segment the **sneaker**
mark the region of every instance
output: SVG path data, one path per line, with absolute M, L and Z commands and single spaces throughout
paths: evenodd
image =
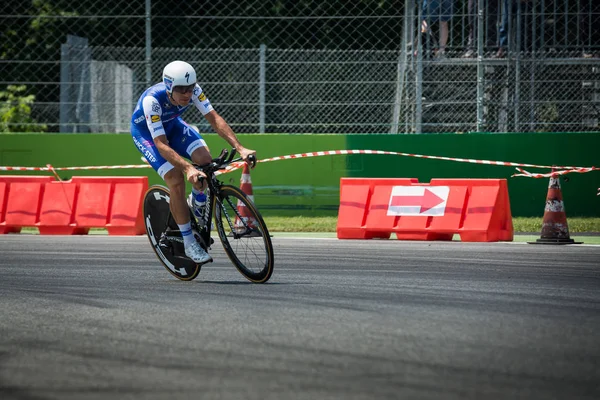
M 460 57 L 463 58 L 473 58 L 477 56 L 477 54 L 474 49 L 469 49 Z
M 206 262 L 212 261 L 212 257 L 196 242 L 194 242 L 189 245 L 185 247 L 185 252 L 186 256 L 196 263 L 201 264 L 208 263 Z
M 204 206 L 205 208 L 206 202 L 206 195 L 204 194 L 203 193 L 204 201 L 200 201 L 192 194 L 194 193 L 190 193 L 187 200 L 188 205 L 193 212 L 196 218 L 200 220 L 201 218 L 202 220 L 203 211 Z
M 493 55 L 492 54 L 492 58 L 505 58 L 505 52 L 503 48 L 499 48 L 497 52 Z
M 439 50 L 434 53 L 433 60 L 436 61 L 443 61 L 447 59 L 447 56 L 445 51 L 443 51 Z

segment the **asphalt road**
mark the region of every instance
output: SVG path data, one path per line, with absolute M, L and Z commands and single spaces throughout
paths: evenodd
M 0 237 L 0 399 L 13 399 L 497 399 L 600 399 L 600 245 L 539 246 L 513 243 L 362 241 L 274 237 L 276 267 L 269 284 L 249 284 L 234 268 L 217 243 L 211 252 L 216 262 L 204 267 L 196 281 L 179 282 L 161 266 L 144 237 L 4 235 Z

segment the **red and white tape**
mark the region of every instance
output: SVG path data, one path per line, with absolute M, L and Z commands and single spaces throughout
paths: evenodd
M 398 152 L 375 150 L 333 150 L 331 151 L 324 151 L 308 153 L 302 153 L 276 157 L 260 160 L 257 162 L 266 162 L 279 160 L 332 155 L 363 154 L 392 155 L 405 156 L 410 157 L 441 160 L 479 164 L 489 165 L 510 166 L 519 167 L 542 168 L 573 169 L 579 169 L 583 167 L 569 166 L 553 166 L 528 164 L 500 161 L 483 160 L 447 157 Z
M 522 173 L 518 174 L 512 174 L 513 177 L 521 176 L 535 178 L 544 178 L 563 175 L 570 173 L 585 173 L 590 172 L 596 170 L 600 170 L 600 168 L 592 167 L 588 167 L 584 168 L 578 168 L 555 171 L 548 173 L 532 173 L 525 170 L 521 168 L 515 168 Z
M 22 167 L 0 166 L 0 171 L 48 171 L 55 170 L 59 171 L 74 170 L 95 170 L 118 169 L 141 168 L 150 168 L 150 165 L 116 165 L 112 166 L 94 166 L 72 167 L 54 167 L 50 166 L 44 167 Z
M 517 168 L 521 173 L 512 176 L 521 176 L 537 178 L 548 177 L 553 175 L 560 175 L 573 172 L 584 173 L 600 169 L 595 167 L 559 166 L 540 165 L 524 163 L 520 163 L 501 161 L 483 160 L 460 158 L 425 155 L 410 153 L 376 150 L 331 150 L 329 151 L 322 151 L 287 155 L 268 158 L 256 161 L 260 163 L 291 159 L 336 155 L 363 154 L 388 155 L 393 155 L 418 158 L 450 161 L 477 164 L 548 169 L 559 170 L 548 174 L 533 174 L 519 168 Z M 132 168 L 151 168 L 147 163 L 140 165 L 124 165 L 102 166 L 62 167 L 53 167 L 49 165 L 46 167 L 12 167 L 0 166 L 0 171 L 66 171 L 89 170 L 134 169 Z M 238 162 L 230 165 L 220 173 L 225 173 L 233 171 L 243 166 L 243 162 Z

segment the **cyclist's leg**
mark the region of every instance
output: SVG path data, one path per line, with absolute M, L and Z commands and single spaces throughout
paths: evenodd
M 177 152 L 181 157 L 191 160 L 197 164 L 206 164 L 210 162 L 211 158 L 205 141 L 200 136 L 195 128 L 188 124 L 179 117 L 174 120 L 169 122 L 169 129 L 167 135 L 171 148 Z M 206 197 L 203 191 L 207 183 L 199 184 L 195 184 L 189 198 L 186 196 L 185 189 L 186 182 L 182 179 L 181 183 L 182 187 L 177 189 L 178 203 L 183 204 L 187 213 L 186 215 L 189 219 L 189 209 L 193 211 L 195 216 L 199 219 L 202 215 Z M 179 196 L 183 196 L 180 203 Z
M 193 235 L 189 210 L 186 200 L 185 191 L 185 182 L 182 171 L 176 168 L 161 155 L 152 139 L 149 130 L 142 128 L 132 128 L 132 136 L 137 148 L 146 158 L 155 171 L 163 178 L 170 192 L 170 198 L 169 205 L 171 213 L 181 232 L 184 242 L 185 254 L 194 261 L 198 263 L 203 263 L 213 259 L 200 247 Z M 171 126 L 167 125 L 165 128 L 170 144 L 175 139 L 171 133 Z
M 170 209 L 177 224 L 180 225 L 190 223 L 189 209 L 186 203 L 185 188 L 185 181 L 182 172 L 175 168 L 174 168 L 165 174 L 163 178 L 170 192 Z
M 211 162 L 212 158 L 209 147 L 208 146 L 196 127 L 192 125 L 188 125 L 191 128 L 190 133 L 194 138 L 193 143 L 188 150 L 190 159 L 196 164 L 201 165 Z
M 134 143 L 139 152 L 144 156 L 146 160 L 157 173 L 164 179 L 165 175 L 175 167 L 172 164 L 162 157 L 156 146 L 148 129 L 144 126 L 143 128 L 136 127 L 132 127 L 131 132 Z
M 179 117 L 171 122 L 171 135 L 170 142 L 174 150 L 180 155 L 199 165 L 208 164 L 212 159 L 206 143 L 202 138 L 196 128 L 188 124 Z M 188 205 L 193 211 L 197 218 L 201 218 L 202 214 L 202 209 L 206 203 L 206 196 L 204 192 L 206 188 L 206 182 L 194 184 L 191 193 L 187 200 Z
M 173 149 L 181 156 L 190 160 L 195 163 L 200 165 L 207 164 L 212 160 L 208 147 L 205 141 L 198 132 L 197 128 L 185 122 L 179 117 L 171 122 L 171 132 L 169 140 Z M 195 188 L 200 189 L 200 187 Z
M 189 213 L 185 201 L 185 184 L 182 173 L 178 170 L 159 153 L 149 131 L 144 127 L 132 127 L 132 138 L 137 148 L 156 172 L 162 177 L 170 191 L 170 208 L 174 218 L 178 224 L 183 224 L 189 221 Z

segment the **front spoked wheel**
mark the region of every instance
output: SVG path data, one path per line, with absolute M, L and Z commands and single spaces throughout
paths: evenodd
M 215 205 L 214 209 L 216 225 L 219 237 L 227 254 L 240 273 L 249 280 L 256 283 L 263 283 L 269 280 L 273 272 L 274 262 L 273 248 L 270 236 L 265 223 L 253 202 L 237 187 L 228 185 L 222 185 L 219 195 L 215 200 Z

